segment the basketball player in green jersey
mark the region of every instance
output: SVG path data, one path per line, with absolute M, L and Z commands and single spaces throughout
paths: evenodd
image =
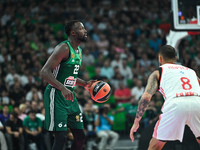
M 74 141 L 71 147 L 71 150 L 81 150 L 83 146 L 85 139 L 85 135 L 83 129 L 83 123 L 82 116 L 74 91 L 76 85 L 82 86 L 88 91 L 93 81 L 89 81 L 87 82 L 77 77 L 81 65 L 82 59 L 82 52 L 79 46 L 81 42 L 85 42 L 87 38 L 87 32 L 82 23 L 76 20 L 72 20 L 66 24 L 65 31 L 68 36 L 68 40 L 62 42 L 56 46 L 53 52 L 43 67 L 41 71 L 41 76 L 50 84 L 48 84 L 44 93 L 45 115 L 45 123 L 44 128 L 49 131 L 55 131 L 55 137 L 53 146 L 52 150 L 63 150 L 64 146 L 66 142 L 67 134 L 67 128 L 70 128 L 72 133 L 74 137 Z

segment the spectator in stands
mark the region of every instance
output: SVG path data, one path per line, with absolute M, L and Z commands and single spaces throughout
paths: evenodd
M 4 127 L 1 121 L 0 122 L 0 146 L 1 150 L 8 150 L 7 144 L 4 134 Z
M 151 62 L 148 58 L 147 54 L 145 52 L 143 55 L 142 53 L 142 58 L 137 61 L 137 70 L 139 70 L 141 66 L 145 68 L 145 71 L 148 71 L 150 68 Z
M 152 35 L 152 36 L 150 40 L 149 41 L 149 47 L 153 49 L 154 49 L 155 52 L 159 52 L 158 51 L 161 46 L 162 42 L 160 38 L 159 39 L 156 33 L 155 33 L 153 34 Z
M 139 99 L 143 93 L 144 92 L 144 88 L 142 84 L 142 80 L 140 80 L 138 79 L 136 83 L 136 87 L 135 85 L 131 90 L 131 94 L 138 102 L 139 100 Z
M 24 69 L 24 71 L 20 78 L 20 82 L 23 87 L 25 87 L 25 85 L 27 85 L 29 81 L 28 78 L 29 72 L 30 72 L 28 68 Z
M 5 83 L 4 85 L 2 81 L 0 77 L 0 91 L 2 92 L 3 91 L 7 91 L 8 93 L 7 87 L 6 89 Z M 0 66 L 0 76 L 2 72 L 1 67 Z M 2 77 L 3 77 L 3 76 L 2 75 Z
M 20 80 L 20 75 L 16 73 L 16 71 L 15 67 L 13 67 L 9 70 L 9 74 L 8 72 L 5 78 L 5 81 L 8 86 L 9 87 L 13 85 L 14 83 L 14 78 L 18 78 L 16 79 Z
M 7 90 L 1 90 L 0 104 L 0 105 L 9 104 L 10 104 L 10 100 L 9 95 Z
M 88 148 L 89 149 L 88 145 L 89 146 L 87 141 L 92 138 L 92 142 L 94 142 L 90 145 L 93 146 L 91 145 L 95 144 L 96 134 L 95 119 L 95 114 L 92 107 L 91 108 L 89 103 L 86 103 L 84 107 L 83 117 L 84 129 L 86 136 L 86 144 Z
M 144 120 L 143 118 L 144 128 L 145 128 L 149 126 L 151 124 L 157 121 L 158 119 L 158 115 L 156 107 L 156 104 L 154 100 L 152 98 L 152 101 L 150 101 L 145 113 L 146 114 Z
M 118 67 L 118 69 L 121 64 L 122 63 L 120 58 L 120 54 L 119 53 L 115 53 L 114 55 L 114 59 L 112 60 L 111 61 L 111 66 L 114 70 L 115 67 Z
M 147 49 L 148 47 L 148 40 L 145 33 L 141 33 L 137 40 L 138 46 L 142 48 L 143 49 Z
M 124 86 L 123 82 L 121 82 L 123 81 L 119 82 L 119 88 L 115 90 L 114 95 L 115 100 L 116 98 L 117 103 L 125 103 L 130 101 L 131 97 L 131 92 L 130 88 Z
M 25 146 L 24 147 L 25 142 L 24 144 L 23 128 L 22 120 L 18 119 L 18 114 L 15 112 L 14 112 L 10 114 L 10 119 L 7 120 L 5 124 L 6 129 L 6 133 L 5 134 L 8 144 L 8 150 L 14 150 L 14 146 L 16 150 L 17 149 L 24 150 Z
M 19 109 L 20 113 L 18 114 L 22 114 L 18 117 L 23 121 L 26 116 L 27 116 L 26 111 L 27 109 L 26 104 L 22 103 L 21 105 L 20 103 Z
M 6 105 L 3 105 L 3 110 L 2 108 L 3 112 L 3 113 L 0 114 L 0 120 L 3 125 L 5 125 L 5 123 L 10 117 L 9 109 L 8 105 L 4 104 Z
M 11 90 L 10 88 L 9 96 L 11 100 L 11 104 L 14 106 L 20 106 L 18 105 L 22 102 L 24 102 L 24 92 L 22 88 L 22 86 L 21 86 L 19 81 L 16 81 L 13 86 Z
M 93 66 L 95 62 L 95 59 L 93 55 L 91 54 L 90 53 L 89 49 L 85 49 L 83 55 L 83 63 L 87 66 Z
M 140 67 L 139 70 L 137 70 L 136 74 L 138 79 L 142 80 L 143 81 L 144 80 L 146 75 L 148 75 L 148 73 L 146 72 L 144 67 Z
M 31 101 L 30 110 L 32 110 L 36 112 L 36 113 L 40 113 L 41 111 L 38 106 L 39 102 L 33 100 Z
M 43 97 L 41 92 L 37 90 L 39 89 L 36 88 L 36 86 L 32 86 L 30 92 L 29 90 L 27 94 L 26 95 L 26 99 L 25 97 L 26 101 L 29 101 L 34 100 L 34 96 L 37 96 L 38 97 L 38 101 L 41 101 Z
M 98 104 L 97 106 L 91 98 L 89 100 L 88 98 L 87 105 L 88 103 L 90 107 L 94 113 L 98 113 Z
M 50 42 L 50 46 L 47 51 L 48 54 L 50 55 L 53 51 L 57 44 L 57 41 L 55 40 L 51 41 Z
M 100 75 L 101 71 L 101 67 L 97 66 L 95 68 L 95 76 L 92 77 L 93 80 L 98 80 L 96 81 L 102 80 L 102 76 Z
M 95 119 L 95 123 L 97 131 L 97 135 L 100 139 L 101 138 L 99 145 L 99 150 L 104 150 L 107 145 L 108 147 L 107 141 L 108 143 L 108 139 L 111 139 L 110 144 L 109 146 L 111 150 L 114 150 L 114 147 L 116 143 L 118 140 L 119 136 L 117 132 L 112 131 L 112 127 L 114 119 L 115 118 L 111 115 L 108 115 L 108 113 L 110 110 L 110 105 L 108 104 L 104 104 L 103 106 L 99 108 L 99 112 L 96 116 Z
M 125 111 L 126 113 L 126 132 L 128 133 L 130 130 L 130 128 L 134 122 L 135 116 L 136 116 L 137 108 L 137 100 L 136 102 L 135 98 L 132 98 L 128 104 L 123 107 L 121 107 L 118 109 L 112 112 L 112 114 L 115 114 L 119 112 Z
M 25 104 L 20 104 L 20 105 L 18 108 L 17 106 L 13 108 L 13 112 L 16 112 L 18 114 L 18 118 L 23 121 L 24 119 L 27 115 L 24 113 L 23 114 L 23 109 L 27 109 L 26 108 Z
M 95 136 L 96 132 L 95 124 L 94 123 L 94 119 L 95 115 L 93 109 L 94 108 L 91 108 L 89 103 L 86 103 L 84 107 L 83 117 L 84 127 L 84 128 L 86 135 L 90 137 L 90 136 L 93 137 Z
M 194 58 L 196 62 L 197 65 L 200 66 L 200 50 Z
M 121 74 L 124 78 L 125 80 L 129 80 L 133 78 L 132 70 L 131 69 L 128 65 L 127 62 L 127 58 L 123 58 L 122 63 L 123 64 L 119 65 L 119 70 Z
M 108 51 L 109 45 L 110 44 L 108 39 L 106 38 L 105 34 L 102 34 L 102 32 L 99 36 L 100 40 L 99 38 L 99 41 L 96 42 L 97 47 L 102 54 L 103 52 L 103 55 L 108 55 Z
M 100 73 L 101 77 L 108 77 L 106 78 L 111 79 L 114 75 L 114 71 L 112 67 L 110 67 L 110 60 L 108 59 L 107 58 L 104 62 L 104 64 L 102 68 L 101 67 L 101 72 Z
M 105 59 L 103 53 L 99 53 L 99 54 L 95 63 L 95 66 L 103 67 L 105 62 Z
M 119 83 L 122 82 L 123 82 L 123 85 L 127 86 L 127 81 L 121 74 L 118 66 L 117 65 L 114 69 L 114 76 L 110 81 L 111 84 L 114 88 L 114 90 L 119 89 Z
M 44 148 L 42 136 L 42 120 L 40 118 L 36 117 L 36 112 L 32 110 L 30 110 L 28 116 L 24 119 L 23 124 L 25 132 L 25 139 L 26 145 L 26 149 L 28 149 L 29 144 L 34 143 L 36 143 L 38 149 L 39 148 L 40 150 L 44 150 Z
M 52 144 L 51 137 L 52 139 L 52 133 L 49 132 L 43 129 L 42 132 L 44 139 L 44 143 L 46 150 L 51 150 Z M 40 118 L 42 121 L 44 125 L 45 115 L 45 110 L 44 106 L 41 110 L 41 113 L 36 113 L 36 117 Z
M 24 86 L 25 92 L 26 93 L 31 90 L 31 87 L 36 85 L 34 84 L 35 82 L 35 80 L 33 76 L 32 75 L 28 75 L 28 83 Z

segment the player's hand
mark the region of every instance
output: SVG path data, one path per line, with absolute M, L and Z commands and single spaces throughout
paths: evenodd
M 130 131 L 130 138 L 132 141 L 133 143 L 134 141 L 134 132 L 136 132 L 139 127 L 139 122 L 134 122 L 134 123 Z
M 91 80 L 89 81 L 88 81 L 84 88 L 88 91 L 89 91 L 92 84 L 98 80 Z
M 72 100 L 72 103 L 74 101 L 74 97 L 72 92 L 68 89 L 67 88 L 63 88 L 62 91 L 61 90 L 63 97 L 64 95 L 65 100 Z

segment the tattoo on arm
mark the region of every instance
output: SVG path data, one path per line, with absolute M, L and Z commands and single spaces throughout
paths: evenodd
M 149 100 L 141 98 L 139 102 L 137 111 L 136 118 L 139 118 L 137 119 L 142 118 L 143 115 L 148 105 L 149 101 Z
M 143 115 L 146 110 L 147 107 L 152 95 L 157 91 L 158 87 L 158 82 L 157 73 L 159 72 L 155 71 L 150 75 L 150 76 L 148 80 L 147 87 L 146 85 L 145 91 L 138 104 L 138 107 L 136 117 L 137 119 L 141 119 Z
M 147 86 L 146 87 L 145 92 L 147 92 L 152 95 L 157 91 L 158 87 L 158 80 L 156 74 L 156 72 L 153 72 L 150 76 L 148 80 Z

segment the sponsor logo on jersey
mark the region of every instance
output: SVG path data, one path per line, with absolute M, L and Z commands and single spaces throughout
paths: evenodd
M 71 77 L 66 78 L 64 82 L 64 85 L 68 87 L 74 87 L 76 84 L 76 80 L 73 76 L 69 76 Z
M 72 56 L 73 60 L 75 57 L 75 55 L 73 53 Z

